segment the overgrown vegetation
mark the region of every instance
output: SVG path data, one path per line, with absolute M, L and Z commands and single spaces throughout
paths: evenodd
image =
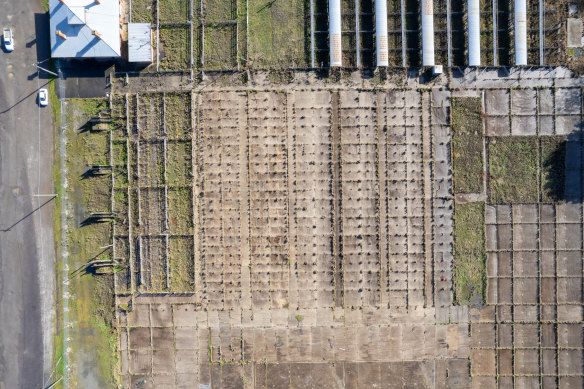
M 161 27 L 159 31 L 160 48 L 159 50 L 160 54 L 159 65 L 160 70 L 172 71 L 185 70 L 190 69 L 190 29 L 187 27 Z
M 167 142 L 167 154 L 169 158 L 167 160 L 167 184 L 174 187 L 187 186 L 192 182 L 192 163 L 191 158 L 192 148 L 190 142 Z
M 153 0 L 132 0 L 131 19 L 132 23 L 155 23 L 155 13 L 156 11 Z
M 212 26 L 210 25 L 205 27 L 205 60 L 204 67 L 208 69 L 232 69 L 237 67 L 237 46 L 236 25 L 219 26 Z
M 490 202 L 497 203 L 539 202 L 538 169 L 538 152 L 537 137 L 509 137 L 496 137 L 490 138 L 489 150 Z
M 205 16 L 207 21 L 212 23 L 215 22 L 224 22 L 229 20 L 233 20 L 237 18 L 236 12 L 235 1 L 215 0 L 204 0 L 204 10 Z
M 168 190 L 169 215 L 170 229 L 172 234 L 181 235 L 192 234 L 193 221 L 193 217 L 191 189 L 189 187 L 188 189 Z
M 166 130 L 170 138 L 185 139 L 190 138 L 192 125 L 191 120 L 191 95 L 188 93 L 168 93 L 165 95 L 166 113 L 165 119 L 166 121 Z
M 169 288 L 171 292 L 188 292 L 194 290 L 192 283 L 194 279 L 194 247 L 192 239 L 177 237 L 171 237 L 170 240 L 169 255 L 170 259 L 170 283 Z
M 453 169 L 453 184 L 455 193 L 471 193 L 482 192 L 484 187 L 483 180 L 484 175 L 483 158 L 483 131 L 481 102 L 480 98 L 454 98 L 452 102 L 452 147 Z
M 472 202 L 474 203 L 456 204 L 454 215 L 454 258 L 453 262 L 454 290 L 454 302 L 459 305 L 476 304 L 484 302 L 486 286 L 486 272 L 485 270 L 486 258 L 484 224 L 484 202 Z
M 166 0 L 164 1 L 160 1 L 159 6 L 159 19 L 160 23 L 185 23 L 188 19 L 190 15 L 189 8 L 189 0 Z
M 304 12 L 305 2 L 300 0 L 277 1 L 269 0 L 249 0 L 249 55 L 254 67 L 305 67 L 308 62 L 305 55 Z

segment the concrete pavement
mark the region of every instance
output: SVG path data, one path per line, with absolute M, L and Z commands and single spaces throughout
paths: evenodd
M 53 175 L 54 149 L 55 140 L 50 107 L 39 108 L 36 102 L 38 88 L 44 86 L 48 81 L 44 75 L 38 78 L 36 68 L 31 64 L 47 59 L 49 54 L 48 37 L 48 18 L 42 8 L 40 0 L 3 1 L 0 16 L 0 27 L 13 27 L 15 49 L 13 53 L 0 52 L 0 323 L 0 388 L 41 388 L 46 385 L 51 371 L 52 341 L 54 326 L 53 308 L 55 293 L 53 215 L 54 200 L 49 197 L 34 197 L 35 194 L 54 193 Z M 44 41 L 37 40 L 36 36 L 45 37 Z

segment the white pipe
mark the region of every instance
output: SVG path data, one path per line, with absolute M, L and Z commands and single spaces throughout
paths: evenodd
M 329 36 L 330 58 L 330 67 L 338 67 L 342 66 L 341 22 L 341 11 L 340 0 L 329 0 Z
M 376 0 L 375 3 L 376 36 L 376 62 L 378 67 L 389 66 L 388 55 L 388 45 L 387 4 L 386 0 Z
M 480 0 L 468 0 L 468 45 L 469 49 L 468 56 L 468 66 L 481 66 L 480 41 Z
M 515 64 L 518 66 L 522 66 L 527 65 L 527 19 L 526 0 L 515 0 Z
M 433 0 L 421 0 L 422 14 L 422 66 L 435 66 L 434 43 L 434 37 L 433 14 Z

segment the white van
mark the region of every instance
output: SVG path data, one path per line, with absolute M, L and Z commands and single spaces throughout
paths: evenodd
M 3 40 L 5 49 L 10 52 L 14 50 L 12 31 L 10 28 L 4 28 L 3 31 Z

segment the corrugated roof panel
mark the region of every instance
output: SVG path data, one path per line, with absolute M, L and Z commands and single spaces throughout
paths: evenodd
M 128 23 L 128 30 L 129 62 L 152 62 L 151 32 L 151 24 L 147 23 Z
M 69 7 L 67 10 L 68 22 L 69 24 L 74 25 L 81 25 L 85 24 L 84 19 L 84 9 L 78 10 L 83 7 Z
M 97 2 L 93 0 L 49 0 L 50 16 L 50 30 L 51 52 L 52 57 L 56 58 L 119 57 L 121 53 L 120 20 L 120 5 L 119 0 L 101 0 Z

